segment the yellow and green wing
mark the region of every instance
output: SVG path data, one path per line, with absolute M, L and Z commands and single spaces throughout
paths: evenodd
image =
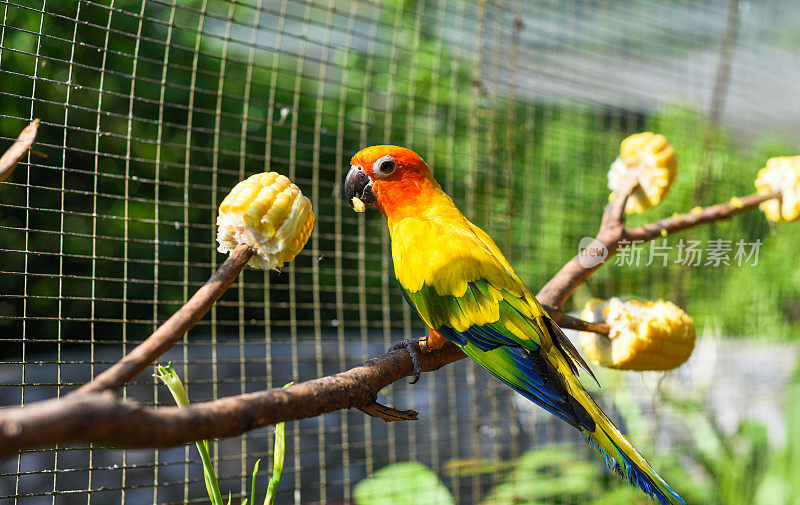
M 525 397 L 581 431 L 597 450 L 604 455 L 611 468 L 662 504 L 685 503 L 664 481 L 604 414 L 577 380 L 579 366 L 593 375 L 574 347 L 522 282 L 492 240 L 482 231 L 459 214 L 439 215 L 435 217 L 407 220 L 391 228 L 393 261 L 404 296 L 426 324 L 457 345 L 484 368 Z
M 558 359 L 568 373 L 574 373 L 577 368 L 568 355 L 569 351 L 562 351 L 559 336 L 553 337 L 551 330 L 555 326 L 540 307 L 505 290 L 497 289 L 484 280 L 470 281 L 463 296 L 439 295 L 434 288 L 426 286 L 415 292 L 403 289 L 406 299 L 428 326 L 438 331 L 490 372 L 524 396 L 575 427 L 580 429 L 593 428 L 593 421 L 565 390 L 559 376 L 563 371 L 557 370 L 548 358 L 548 351 L 559 353 Z

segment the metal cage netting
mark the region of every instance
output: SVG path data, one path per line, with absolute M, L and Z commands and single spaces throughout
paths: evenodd
M 364 146 L 389 142 L 417 150 L 465 214 L 490 233 L 534 292 L 576 253 L 582 237 L 594 235 L 608 195 L 606 174 L 625 136 L 647 130 L 663 133 L 677 149 L 679 177 L 665 203 L 645 216 L 629 217 L 634 225 L 753 192 L 753 180 L 767 158 L 800 150 L 800 18 L 793 0 L 764 2 L 712 1 L 413 1 L 3 0 L 0 4 L 0 141 L 4 149 L 34 117 L 42 121 L 36 144 L 0 188 L 0 398 L 5 407 L 62 395 L 89 380 L 145 338 L 192 294 L 224 259 L 215 244 L 217 206 L 232 187 L 250 174 L 272 170 L 290 177 L 311 200 L 318 220 L 306 250 L 279 272 L 245 271 L 205 318 L 159 360 L 174 363 L 194 402 L 284 385 L 342 371 L 383 351 L 393 342 L 425 331 L 406 305 L 394 280 L 388 232 L 375 213 L 355 214 L 343 200 L 342 186 L 351 155 Z M 766 424 L 770 447 L 792 447 L 791 405 L 800 315 L 796 252 L 800 234 L 752 212 L 684 235 L 707 246 L 719 238 L 762 245 L 756 262 L 688 265 L 679 258 L 677 234 L 657 243 L 671 249 L 654 266 L 649 245 L 636 264 L 610 264 L 579 289 L 566 308 L 579 311 L 589 298 L 622 295 L 671 299 L 694 317 L 701 340 L 687 366 L 668 374 L 601 371 L 600 402 L 651 459 L 677 487 L 699 500 L 723 501 L 702 486 L 716 478 L 691 477 L 700 463 L 686 457 L 710 424 L 734 438 Z M 614 504 L 637 500 L 608 475 L 573 430 L 530 405 L 472 363 L 460 361 L 409 385 L 401 382 L 382 392 L 381 402 L 421 411 L 419 422 L 387 424 L 351 409 L 287 424 L 286 462 L 276 503 L 360 504 L 358 484 L 386 465 L 420 461 L 442 480 L 454 504 L 520 503 L 515 475 L 530 475 L 532 503 L 586 503 L 603 495 Z M 17 504 L 202 503 L 206 498 L 201 464 L 194 447 L 124 450 L 71 445 L 31 450 L 0 462 L 0 501 Z M 244 497 L 255 459 L 271 459 L 274 432 L 264 428 L 211 444 L 222 488 Z M 124 388 L 123 397 L 154 405 L 172 405 L 172 398 L 148 371 Z M 412 480 L 405 491 L 412 503 L 440 503 Z

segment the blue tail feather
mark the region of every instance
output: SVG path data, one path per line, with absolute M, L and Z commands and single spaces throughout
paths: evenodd
M 666 482 L 662 481 L 662 484 L 670 494 L 672 496 L 667 496 L 656 482 L 642 469 L 632 462 L 616 444 L 610 440 L 621 456 L 622 461 L 619 461 L 604 450 L 596 441 L 591 438 L 589 432 L 583 431 L 582 433 L 588 444 L 592 447 L 605 458 L 607 467 L 614 471 L 624 479 L 627 483 L 632 485 L 649 495 L 652 499 L 657 499 L 661 505 L 673 505 L 676 501 L 683 505 L 687 504 Z

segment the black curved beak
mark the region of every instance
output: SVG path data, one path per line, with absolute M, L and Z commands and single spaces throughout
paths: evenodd
M 372 183 L 366 173 L 357 166 L 352 166 L 346 177 L 344 188 L 345 196 L 348 203 L 353 207 L 353 197 L 357 197 L 366 204 L 376 205 L 377 201 L 372 191 L 373 188 Z

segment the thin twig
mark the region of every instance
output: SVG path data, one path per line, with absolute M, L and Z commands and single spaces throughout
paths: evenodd
M 18 162 L 28 151 L 33 143 L 36 137 L 40 123 L 38 118 L 29 123 L 22 131 L 15 142 L 0 157 L 0 182 L 2 182 L 12 173 Z
M 391 414 L 400 419 L 416 419 L 411 410 L 403 412 L 374 404 L 378 393 L 384 387 L 413 374 L 412 360 L 405 348 L 391 351 L 344 372 L 282 388 L 239 395 L 183 407 L 146 407 L 133 402 L 121 400 L 108 390 L 95 393 L 79 393 L 18 407 L 0 410 L 0 455 L 9 455 L 21 450 L 60 443 L 94 443 L 104 446 L 125 448 L 146 447 L 166 447 L 198 440 L 234 436 L 256 428 L 281 422 L 313 417 L 329 412 L 352 407 L 386 415 Z M 449 343 L 436 352 L 421 355 L 422 371 L 434 371 L 465 356 L 455 345 Z
M 576 317 L 565 314 L 559 309 L 555 309 L 545 306 L 545 308 L 550 316 L 560 327 L 580 331 L 588 331 L 608 336 L 610 332 L 610 327 L 607 323 L 601 322 L 589 322 Z
M 232 283 L 253 255 L 252 249 L 246 245 L 239 245 L 201 288 L 176 312 L 145 340 L 119 361 L 100 374 L 92 381 L 75 390 L 72 394 L 96 392 L 105 390 L 116 391 L 150 365 L 174 344 L 201 319 Z
M 776 191 L 766 194 L 753 194 L 739 198 L 735 198 L 728 202 L 712 206 L 692 212 L 663 219 L 657 222 L 626 230 L 625 239 L 629 241 L 649 241 L 667 234 L 691 228 L 701 224 L 725 219 L 754 208 L 766 201 L 780 197 L 780 192 Z

